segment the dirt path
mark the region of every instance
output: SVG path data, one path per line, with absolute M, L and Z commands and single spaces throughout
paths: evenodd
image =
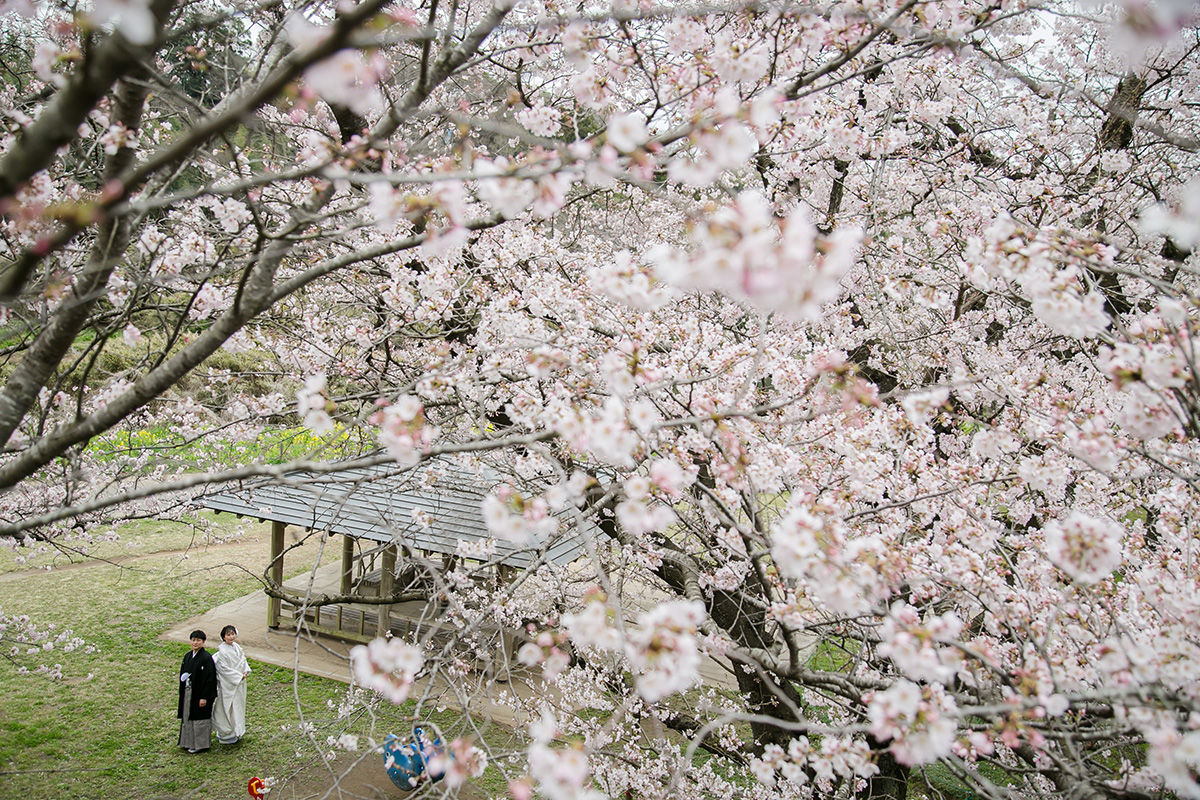
M 383 767 L 381 754 L 368 754 L 343 775 L 346 766 L 338 767 L 340 779 L 322 767 L 313 767 L 277 784 L 268 796 L 272 800 L 396 800 L 413 796 L 396 787 L 389 779 Z M 488 793 L 469 783 L 460 788 L 454 796 L 463 800 L 486 800 Z M 441 795 L 440 787 L 435 787 L 432 796 Z
M 159 557 L 182 556 L 189 553 L 228 550 L 252 546 L 256 551 L 265 546 L 259 536 L 246 536 L 233 541 L 210 544 L 196 544 L 185 548 L 165 550 L 114 557 L 95 556 L 76 554 L 67 557 L 80 559 L 52 565 L 48 570 L 42 565 L 31 565 L 26 568 L 0 574 L 0 584 L 39 575 L 46 575 L 87 568 L 106 566 L 121 568 L 137 562 Z M 257 560 L 265 562 L 265 554 L 260 553 Z

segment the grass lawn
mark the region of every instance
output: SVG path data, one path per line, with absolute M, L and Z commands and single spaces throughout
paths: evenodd
M 257 564 L 265 555 L 265 530 L 231 520 L 223 524 L 253 528 L 241 542 L 205 547 L 186 525 L 145 522 L 126 532 L 139 546 L 105 545 L 103 556 L 124 559 L 120 566 L 97 562 L 68 568 L 65 556 L 49 552 L 18 565 L 9 551 L 0 551 L 0 606 L 7 614 L 27 614 L 37 622 L 70 628 L 99 649 L 94 653 L 43 653 L 39 661 L 63 663 L 63 680 L 55 682 L 39 675 L 20 675 L 12 662 L 0 657 L 0 800 L 223 798 L 247 798 L 246 782 L 254 776 L 283 778 L 318 767 L 317 750 L 297 724 L 301 712 L 317 742 L 347 730 L 334 711 L 346 688 L 343 684 L 252 661 L 254 672 L 248 685 L 247 736 L 240 744 L 190 756 L 176 746 L 177 672 L 186 646 L 157 638 L 169 627 L 258 588 L 253 575 L 234 564 Z M 374 730 L 403 729 L 404 708 L 384 707 Z M 301 558 L 291 558 L 287 566 L 294 575 L 308 567 Z M 351 732 L 366 734 L 367 718 L 351 724 Z M 62 567 L 47 572 L 36 567 L 49 560 Z M 335 764 L 352 762 L 353 755 L 342 753 Z
M 131 523 L 115 530 L 116 536 L 112 541 L 101 540 L 87 543 L 79 541 L 61 541 L 58 545 L 42 544 L 34 547 L 22 548 L 17 555 L 5 548 L 0 548 L 0 576 L 29 572 L 31 568 L 61 569 L 72 564 L 93 562 L 99 559 L 120 563 L 157 553 L 190 551 L 194 552 L 218 540 L 236 540 L 244 537 L 257 526 L 255 522 L 237 521 L 227 517 L 222 521 L 217 515 L 205 514 L 204 519 L 213 526 L 208 529 L 172 522 L 150 520 Z M 153 566 L 157 572 L 165 567 L 158 564 Z M 18 554 L 24 561 L 17 561 Z M 12 595 L 7 592 L 1 597 Z

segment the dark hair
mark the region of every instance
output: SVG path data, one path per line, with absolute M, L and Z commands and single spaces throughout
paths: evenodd
M 232 625 L 227 625 L 222 628 L 220 637 L 223 641 L 227 633 L 232 632 L 236 635 L 237 631 L 236 627 Z
M 189 639 L 194 639 L 198 638 L 202 640 L 206 641 L 206 634 L 201 630 L 195 630 L 190 634 Z

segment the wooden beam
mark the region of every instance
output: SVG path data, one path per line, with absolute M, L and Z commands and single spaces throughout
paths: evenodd
M 283 559 L 285 523 L 278 521 L 274 521 L 272 526 L 271 547 L 271 558 L 270 563 L 271 579 L 276 585 L 281 587 L 283 580 Z M 268 626 L 273 629 L 279 627 L 281 608 L 281 599 L 272 597 L 268 604 Z
M 394 590 L 395 569 L 397 557 L 397 545 L 393 543 L 386 546 L 383 552 L 380 586 L 381 597 L 390 596 Z M 390 629 L 390 604 L 379 605 L 377 629 L 377 636 L 385 636 Z

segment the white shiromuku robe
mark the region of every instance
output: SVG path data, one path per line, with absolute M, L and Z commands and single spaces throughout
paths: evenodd
M 213 722 L 218 741 L 225 744 L 235 743 L 245 732 L 246 676 L 251 672 L 242 648 L 236 642 L 232 644 L 221 643 L 214 654 L 218 683 L 218 695 L 213 716 Z

